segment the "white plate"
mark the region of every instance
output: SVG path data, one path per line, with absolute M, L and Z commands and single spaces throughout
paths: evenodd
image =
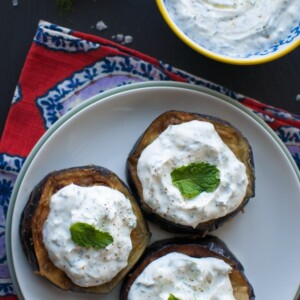
M 234 101 L 222 95 L 205 89 L 184 84 L 172 83 L 156 83 L 152 82 L 127 86 L 96 96 L 74 109 L 63 117 L 52 127 L 44 135 L 28 157 L 15 185 L 9 209 L 7 233 L 7 251 L 13 282 L 19 297 L 32 300 L 37 299 L 49 300 L 58 299 L 90 299 L 107 300 L 118 299 L 119 288 L 107 295 L 87 295 L 61 291 L 46 280 L 33 274 L 22 250 L 19 238 L 19 224 L 20 216 L 32 188 L 48 173 L 54 170 L 93 163 L 111 169 L 125 181 L 125 165 L 128 154 L 137 139 L 152 120 L 160 114 L 171 109 L 190 111 L 213 115 L 229 121 L 243 132 L 253 147 L 256 175 L 256 195 L 245 208 L 245 213 L 241 213 L 221 228 L 212 233 L 221 238 L 241 261 L 245 268 L 245 273 L 253 286 L 258 300 L 273 299 L 271 300 L 293 299 L 300 282 L 300 240 L 299 236 L 300 224 L 300 196 L 299 173 L 288 152 L 273 132 L 252 113 Z M 167 236 L 167 234 L 151 226 L 153 233 L 153 240 Z

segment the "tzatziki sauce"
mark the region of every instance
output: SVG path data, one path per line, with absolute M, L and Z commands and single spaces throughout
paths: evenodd
M 299 25 L 300 19 L 300 0 L 165 0 L 164 2 L 167 10 L 171 18 L 178 27 L 192 40 L 206 49 L 221 54 L 236 57 L 242 57 L 269 49 L 281 40 L 287 38 L 292 29 Z
M 152 211 L 164 218 L 178 224 L 196 227 L 200 223 L 204 222 L 224 216 L 235 210 L 242 202 L 245 196 L 248 183 L 248 179 L 245 166 L 235 155 L 223 141 L 211 123 L 203 121 L 194 120 L 177 125 L 171 125 L 164 131 L 150 144 L 143 150 L 138 160 L 137 169 L 137 173 L 143 189 L 143 197 L 146 204 L 151 207 Z M 196 162 L 204 162 L 216 166 L 220 173 L 219 177 L 220 182 L 217 188 L 211 192 L 203 192 L 191 199 L 185 199 L 177 187 L 172 182 L 171 173 L 173 169 L 188 165 Z
M 106 186 L 96 186 L 84 187 L 73 184 L 70 184 L 57 191 L 51 198 L 49 214 L 43 226 L 43 241 L 52 262 L 56 267 L 64 271 L 69 278 L 78 286 L 86 287 L 99 285 L 108 282 L 124 268 L 126 267 L 129 254 L 132 248 L 131 236 L 131 232 L 136 226 L 136 217 L 133 212 L 130 201 L 125 195 L 118 191 Z M 81 222 L 89 224 L 103 232 L 108 232 L 113 238 L 113 242 L 104 248 L 100 249 L 89 248 L 76 245 L 71 238 L 70 229 L 71 225 L 77 222 Z
M 160 300 L 167 300 L 171 294 L 179 299 L 189 300 L 193 300 L 197 299 L 206 300 L 216 299 L 221 300 L 235 300 L 233 293 L 233 289 L 230 281 L 229 274 L 233 268 L 221 259 L 210 257 L 196 258 L 177 252 L 172 252 L 151 262 L 136 279 L 129 290 L 128 300 L 151 300 L 155 299 Z

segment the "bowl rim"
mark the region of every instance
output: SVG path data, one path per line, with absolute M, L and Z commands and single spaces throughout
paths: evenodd
M 287 54 L 293 50 L 300 46 L 300 36 L 282 50 L 281 51 L 272 53 L 262 57 L 248 58 L 236 58 L 230 57 L 220 54 L 215 53 L 206 49 L 195 42 L 186 35 L 176 24 L 169 15 L 166 7 L 164 3 L 165 0 L 156 0 L 156 3 L 163 18 L 167 24 L 176 35 L 186 44 L 191 48 L 197 52 L 207 57 L 220 62 L 239 65 L 250 65 L 261 64 L 269 62 L 277 59 Z

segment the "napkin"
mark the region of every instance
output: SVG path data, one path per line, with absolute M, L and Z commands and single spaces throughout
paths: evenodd
M 95 36 L 68 29 L 42 20 L 38 26 L 36 34 L 26 60 L 18 83 L 16 87 L 11 106 L 0 143 L 0 296 L 4 299 L 16 299 L 7 264 L 5 245 L 5 237 L 6 219 L 9 202 L 15 181 L 22 166 L 32 148 L 46 130 L 70 109 L 94 95 L 118 86 L 139 82 L 154 80 L 179 81 L 201 86 L 217 91 L 234 99 L 250 109 L 260 117 L 273 129 L 289 150 L 297 165 L 300 169 L 300 116 L 288 112 L 265 104 L 199 77 L 195 76 L 159 60 L 114 42 Z

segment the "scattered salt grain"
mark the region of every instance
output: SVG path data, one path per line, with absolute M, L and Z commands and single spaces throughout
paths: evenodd
M 129 35 L 126 35 L 124 38 L 124 42 L 123 40 L 124 44 L 129 44 L 133 42 L 133 37 Z
M 115 37 L 116 41 L 121 42 L 123 41 L 124 37 L 124 35 L 122 34 L 117 34 Z
M 115 34 L 117 35 L 113 35 L 112 38 L 113 39 L 120 43 L 124 45 L 127 44 L 129 44 L 133 42 L 133 37 L 129 35 L 119 34 Z
M 12 0 L 12 5 L 14 6 L 18 6 L 18 0 Z
M 296 101 L 300 101 L 300 94 L 299 94 L 297 95 L 296 96 Z
M 100 22 L 99 20 L 96 24 L 96 29 L 100 31 L 107 29 L 108 27 L 102 20 Z

